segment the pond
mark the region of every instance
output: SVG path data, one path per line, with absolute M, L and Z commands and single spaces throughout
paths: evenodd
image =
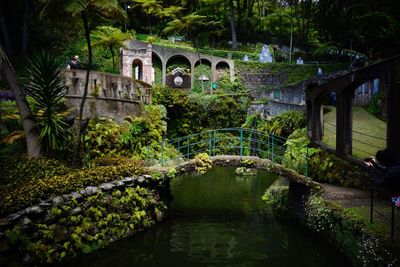
M 215 167 L 205 175 L 189 174 L 174 178 L 171 185 L 171 189 L 174 199 L 170 204 L 170 216 L 165 221 L 149 230 L 138 234 L 131 238 L 115 242 L 105 249 L 67 261 L 62 266 L 114 266 L 266 266 L 325 266 L 351 266 L 350 262 L 334 248 L 325 242 L 307 232 L 303 227 L 293 222 L 277 220 L 271 212 L 265 209 L 265 205 L 261 199 L 262 193 L 276 180 L 277 176 L 260 170 L 256 176 L 236 176 L 233 168 Z

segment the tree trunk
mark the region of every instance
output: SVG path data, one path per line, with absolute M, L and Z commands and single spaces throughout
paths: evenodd
M 112 46 L 109 46 L 110 51 L 112 56 L 112 60 L 113 70 L 115 69 L 115 56 L 114 51 Z
M 32 112 L 21 89 L 19 85 L 15 74 L 10 63 L 3 50 L 1 46 L 0 48 L 2 65 L 1 66 L 2 71 L 15 97 L 16 102 L 22 122 L 23 127 L 26 139 L 27 150 L 28 156 L 32 157 L 36 157 L 40 156 L 42 151 L 42 147 L 39 138 L 39 132 L 36 126 Z
M 81 137 L 85 128 L 83 124 L 83 111 L 87 96 L 89 82 L 90 70 L 92 63 L 92 51 L 90 35 L 90 31 L 88 23 L 86 11 L 83 11 L 81 15 L 82 15 L 82 20 L 84 28 L 88 51 L 88 63 L 86 73 L 86 77 L 84 91 L 80 105 L 78 121 L 78 128 L 76 144 L 75 144 L 72 164 L 76 164 L 77 159 L 80 151 L 81 143 Z
M 233 0 L 231 0 L 229 1 L 230 7 L 230 23 L 231 27 L 232 43 L 232 48 L 233 50 L 237 50 L 238 49 L 237 40 L 235 25 L 234 18 L 234 9 Z

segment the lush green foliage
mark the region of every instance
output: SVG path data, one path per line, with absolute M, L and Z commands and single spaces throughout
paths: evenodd
M 23 228 L 17 224 L 14 228 L 6 231 L 5 235 L 13 247 L 20 251 L 29 253 L 32 260 L 36 263 L 50 263 L 55 262 L 84 253 L 89 253 L 97 249 L 104 247 L 114 240 L 125 238 L 152 225 L 163 218 L 166 211 L 166 205 L 153 193 L 148 189 L 138 187 L 121 190 L 113 190 L 111 194 L 99 193 L 89 197 L 82 203 L 73 198 L 57 206 L 53 206 L 48 213 L 50 219 L 45 223 L 31 224 Z
M 247 117 L 246 122 L 241 126 L 244 128 L 249 128 L 258 129 L 259 131 L 272 134 L 286 138 L 296 130 L 305 127 L 305 118 L 304 113 L 297 111 L 286 111 L 279 115 L 274 117 L 270 121 L 266 120 L 262 121 L 259 114 L 257 114 Z
M 272 208 L 272 210 L 280 216 L 287 216 L 289 212 L 289 187 L 288 183 L 283 179 L 285 178 L 280 178 L 269 187 L 266 191 L 262 198 L 266 203 L 266 204 Z
M 383 104 L 384 106 L 383 99 L 384 101 L 383 96 L 381 92 L 378 92 L 376 95 L 372 96 L 372 97 L 368 105 L 367 110 L 371 115 L 382 118 L 383 113 Z
M 137 161 L 131 164 L 116 166 L 102 166 L 91 168 L 85 168 L 69 172 L 65 175 L 51 175 L 49 174 L 41 179 L 28 181 L 13 187 L 5 187 L 0 190 L 0 197 L 2 201 L 0 204 L 0 214 L 6 214 L 18 210 L 28 205 L 31 205 L 38 202 L 42 198 L 63 194 L 82 189 L 87 186 L 97 185 L 101 183 L 116 180 L 116 179 L 144 173 L 143 163 Z M 59 171 L 55 171 L 51 174 L 56 174 L 62 172 L 63 168 Z
M 333 155 L 318 148 L 314 148 L 310 147 L 310 142 L 307 136 L 306 128 L 295 132 L 288 138 L 287 145 L 287 149 L 285 153 L 284 166 L 291 168 L 299 172 L 304 173 L 304 169 L 307 162 L 307 158 L 308 156 L 309 176 L 315 181 L 341 185 L 343 186 L 363 188 L 368 188 L 370 184 L 369 181 L 368 174 L 366 173 L 358 167 L 344 160 L 338 158 Z
M 4 158 L 5 159 L 16 156 L 17 154 L 21 154 L 26 152 L 25 138 L 25 134 L 22 128 L 20 121 L 20 117 L 15 101 L 0 101 L 0 160 Z
M 203 62 L 202 64 L 195 67 L 194 76 L 194 80 L 193 91 L 199 93 L 203 92 L 207 92 L 210 90 L 211 86 L 211 66 Z M 204 77 L 204 76 L 208 78 L 208 80 L 200 80 L 200 77 Z
M 13 157 L 10 157 L 1 161 L 0 162 L 0 167 L 2 174 L 0 182 L 1 188 L 8 187 L 14 187 L 25 182 L 31 181 L 35 181 L 46 178 L 49 178 L 56 175 L 64 175 L 71 171 L 65 164 L 59 161 L 53 159 L 39 158 L 29 158 L 25 156 L 17 156 Z
M 165 146 L 162 152 L 162 141 L 166 133 L 166 111 L 163 106 L 147 105 L 142 116 L 136 117 L 126 117 L 124 124 L 118 124 L 108 119 L 94 119 L 90 121 L 85 139 L 88 150 L 89 156 L 91 158 L 101 157 L 106 155 L 109 156 L 121 155 L 141 159 L 160 159 L 163 152 L 165 156 L 171 156 L 175 154 L 174 149 L 169 146 Z
M 185 136 L 194 133 L 202 132 L 207 129 L 214 129 L 240 126 L 244 121 L 246 114 L 248 103 L 248 98 L 239 96 L 239 97 L 224 94 L 221 92 L 211 95 L 204 95 L 177 90 L 160 86 L 153 89 L 153 102 L 157 104 L 161 104 L 166 107 L 168 115 L 168 137 L 174 137 Z
M 385 248 L 382 241 L 378 237 L 367 230 L 367 226 L 355 218 L 351 213 L 347 212 L 342 208 L 334 205 L 328 202 L 319 196 L 311 195 L 306 203 L 306 222 L 307 226 L 335 244 L 353 261 L 354 266 L 374 266 L 385 265 L 391 262 L 392 264 L 394 259 L 390 258 L 390 254 Z
M 208 154 L 206 153 L 200 153 L 196 155 L 194 159 L 195 163 L 195 170 L 200 174 L 205 174 L 208 170 L 212 168 L 212 162 Z
M 32 58 L 28 60 L 24 85 L 29 94 L 30 104 L 40 130 L 40 139 L 46 150 L 46 154 L 51 155 L 54 150 L 63 151 L 71 139 L 72 135 L 68 128 L 70 127 L 66 122 L 66 116 L 68 112 L 63 104 L 64 98 L 67 93 L 67 87 L 65 83 L 63 70 L 53 56 L 43 50 L 34 54 Z
M 138 161 L 127 157 L 117 156 L 107 156 L 103 157 L 99 157 L 94 159 L 89 162 L 90 167 L 105 166 L 119 166 L 130 165 L 134 165 L 138 163 Z
M 311 143 L 307 135 L 307 128 L 302 128 L 304 129 L 299 129 L 294 131 L 288 138 L 285 145 L 287 146 L 285 153 L 283 163 L 284 166 L 290 169 L 296 170 L 298 173 L 305 174 L 307 170 L 309 163 L 309 158 L 313 156 L 319 150 L 315 148 L 310 147 Z
M 317 69 L 317 65 L 311 64 L 298 65 L 286 63 L 274 63 L 248 62 L 236 61 L 235 67 L 236 69 L 236 73 L 240 76 L 241 73 L 251 74 L 252 73 L 256 74 L 263 73 L 273 75 L 279 79 L 279 84 L 273 84 L 267 89 L 271 90 L 273 88 L 279 88 L 283 86 L 287 86 L 294 85 L 311 78 L 316 77 Z M 333 64 L 321 64 L 319 65 L 322 69 L 324 73 L 329 73 L 345 69 L 348 65 L 341 63 L 335 63 Z
M 99 47 L 97 46 L 103 47 L 109 50 L 111 54 L 112 58 L 113 67 L 115 70 L 115 50 L 123 46 L 123 42 L 128 39 L 132 39 L 133 35 L 129 32 L 122 32 L 120 29 L 108 26 L 100 26 L 95 29 L 92 33 L 93 37 L 93 41 L 92 43 L 93 47 Z M 112 71 L 117 73 L 117 70 Z

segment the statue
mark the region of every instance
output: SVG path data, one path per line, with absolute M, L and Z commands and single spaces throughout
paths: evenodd
M 243 61 L 248 62 L 249 60 L 248 56 L 246 53 L 243 59 Z
M 272 58 L 269 47 L 268 45 L 264 44 L 261 51 L 260 56 L 260 62 L 265 62 L 270 63 L 272 62 Z

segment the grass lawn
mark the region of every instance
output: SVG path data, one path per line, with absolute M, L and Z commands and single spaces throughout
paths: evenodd
M 368 229 L 378 234 L 385 240 L 389 242 L 391 233 L 391 208 L 390 203 L 385 206 L 381 206 L 379 205 L 375 207 L 374 212 L 374 222 L 372 225 L 370 222 L 370 207 L 363 206 L 359 207 L 345 208 L 352 214 L 366 224 Z M 400 239 L 400 208 L 396 207 L 394 215 L 394 235 L 393 240 L 396 241 L 396 246 L 400 245 L 397 243 Z
M 386 122 L 383 121 L 371 115 L 362 107 L 353 107 L 353 141 L 352 146 L 353 152 L 353 156 L 362 159 L 376 154 L 377 151 L 386 148 Z M 331 147 L 336 147 L 336 107 L 330 107 L 332 110 L 324 115 L 324 132 L 323 143 Z

